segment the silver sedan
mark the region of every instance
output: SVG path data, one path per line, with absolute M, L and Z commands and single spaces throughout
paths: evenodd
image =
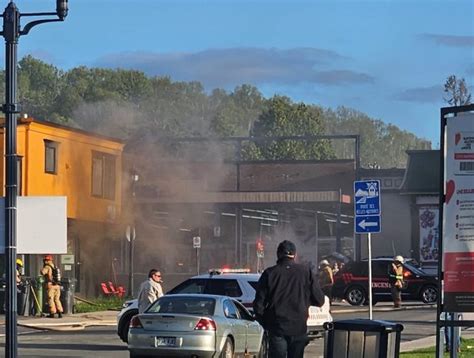
M 225 296 L 194 294 L 178 294 L 176 295 L 165 295 L 152 304 L 145 313 L 134 316 L 131 321 L 128 339 L 128 347 L 131 357 L 151 356 L 158 357 L 221 357 L 230 358 L 237 354 L 241 355 L 245 353 L 259 357 L 265 357 L 264 330 L 260 324 L 256 322 L 246 308 L 237 301 Z

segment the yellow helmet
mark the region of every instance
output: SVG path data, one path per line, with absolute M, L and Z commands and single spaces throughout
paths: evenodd
M 22 267 L 24 266 L 23 261 L 19 258 L 16 259 L 16 264 L 21 267 Z

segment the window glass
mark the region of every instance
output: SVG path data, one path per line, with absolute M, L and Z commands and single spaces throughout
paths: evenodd
M 245 320 L 252 321 L 254 320 L 252 316 L 244 306 L 243 308 L 243 305 L 236 301 L 233 301 L 234 304 L 239 314 L 240 318 Z
M 215 307 L 215 300 L 211 298 L 187 297 L 180 297 L 164 296 L 151 305 L 147 311 L 147 312 L 152 313 L 180 313 L 185 314 L 208 315 L 213 315 Z
M 204 279 L 188 279 L 167 293 L 172 294 L 188 293 L 203 294 L 204 292 L 206 282 Z
M 389 267 L 387 263 L 388 262 L 380 261 L 372 261 L 372 264 L 373 276 L 378 277 L 388 277 L 388 271 Z
M 229 300 L 225 300 L 223 304 L 224 314 L 227 318 L 238 319 L 238 315 L 237 310 L 234 304 Z
M 115 198 L 116 180 L 116 157 L 107 153 L 93 152 L 92 155 L 92 195 L 112 200 Z
M 55 174 L 57 173 L 57 153 L 58 143 L 53 141 L 48 140 L 44 140 L 45 150 L 45 171 L 46 173 Z
M 242 292 L 238 283 L 236 279 L 210 279 L 207 284 L 206 291 L 207 294 L 211 294 L 227 296 L 232 297 L 238 297 L 242 296 Z

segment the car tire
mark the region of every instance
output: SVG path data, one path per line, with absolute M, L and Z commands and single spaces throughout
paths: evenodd
M 234 348 L 232 340 L 230 337 L 227 337 L 220 355 L 219 357 L 222 358 L 233 358 L 234 356 Z
M 427 285 L 422 288 L 420 295 L 422 301 L 426 304 L 432 304 L 437 302 L 438 298 L 438 290 L 435 286 L 431 285 Z
M 123 342 L 127 343 L 128 341 L 128 334 L 131 318 L 139 313 L 137 309 L 131 309 L 130 311 L 125 313 L 121 318 L 119 322 L 118 328 L 119 336 L 122 340 Z
M 267 335 L 265 332 L 262 337 L 262 341 L 259 353 L 258 354 L 256 357 L 259 358 L 268 358 L 268 340 Z
M 353 306 L 360 306 L 364 304 L 367 301 L 365 292 L 363 288 L 359 286 L 352 286 L 347 289 L 345 297 L 346 301 Z

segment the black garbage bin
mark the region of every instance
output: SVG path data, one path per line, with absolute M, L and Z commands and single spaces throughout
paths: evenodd
M 72 314 L 74 310 L 74 295 L 75 291 L 76 279 L 72 278 L 62 278 L 61 281 L 61 296 L 60 298 L 63 308 L 65 314 Z
M 23 316 L 29 316 L 30 314 L 30 299 L 31 285 L 31 281 L 27 279 L 25 279 L 20 282 L 17 287 L 17 311 L 18 315 Z
M 403 329 L 403 325 L 387 321 L 363 319 L 356 319 L 352 320 L 342 320 L 324 324 L 326 330 L 325 349 L 325 358 L 362 358 L 366 357 L 381 358 L 397 358 L 399 355 L 401 333 Z

